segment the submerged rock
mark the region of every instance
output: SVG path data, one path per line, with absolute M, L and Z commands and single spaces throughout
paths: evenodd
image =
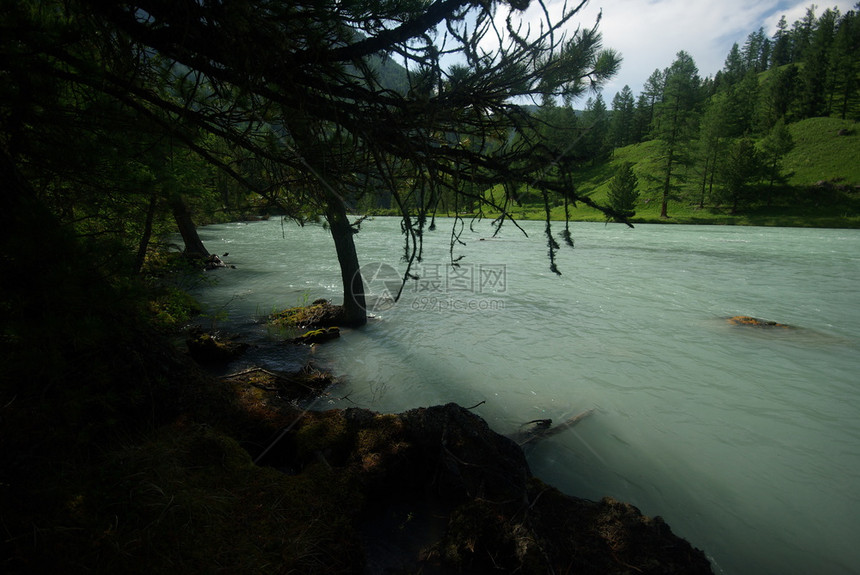
M 726 319 L 728 323 L 735 325 L 770 328 L 776 327 L 777 328 L 785 328 L 787 329 L 795 327 L 790 325 L 748 316 L 734 316 Z
M 338 327 L 329 327 L 309 331 L 291 340 L 292 343 L 313 345 L 314 344 L 321 343 L 340 337 L 340 331 Z

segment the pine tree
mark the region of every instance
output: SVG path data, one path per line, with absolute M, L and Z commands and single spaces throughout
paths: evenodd
M 848 118 L 852 109 L 856 115 L 860 115 L 860 59 L 860 18 L 856 11 L 848 11 L 839 22 L 835 38 L 833 43 L 830 68 L 833 72 L 832 110 L 837 113 L 843 120 Z
M 611 150 L 609 139 L 610 118 L 602 95 L 598 93 L 594 98 L 589 98 L 587 102 L 581 118 L 581 124 L 583 131 L 580 148 L 582 156 L 586 158 L 593 164 L 606 158 Z
M 759 102 L 759 85 L 758 76 L 753 70 L 749 70 L 742 79 L 727 90 L 726 114 L 724 119 L 727 123 L 727 135 L 735 137 L 754 132 L 758 118 L 757 110 Z
M 713 195 L 715 177 L 720 168 L 720 162 L 724 154 L 729 125 L 727 121 L 728 97 L 726 93 L 718 93 L 710 99 L 704 111 L 700 125 L 698 144 L 698 164 L 701 175 L 700 188 L 699 207 L 704 209 L 706 195 Z
M 721 76 L 722 80 L 722 88 L 724 89 L 735 84 L 741 80 L 746 73 L 747 69 L 744 57 L 741 53 L 738 43 L 734 43 L 725 61 Z
M 765 123 L 771 125 L 781 118 L 789 118 L 797 100 L 799 87 L 799 69 L 797 65 L 792 64 L 773 71 L 762 87 L 762 94 L 763 114 L 766 113 Z
M 744 44 L 742 55 L 744 73 L 751 70 L 757 73 L 764 71 L 767 67 L 771 48 L 770 41 L 766 36 L 763 28 L 759 28 L 758 30 L 749 34 Z
M 794 146 L 794 141 L 784 121 L 780 119 L 776 123 L 767 136 L 760 142 L 760 156 L 763 170 L 768 180 L 767 202 L 770 207 L 773 197 L 775 184 L 782 180 L 782 161 L 784 157 Z
M 633 170 L 633 164 L 629 162 L 624 162 L 617 168 L 615 173 L 609 184 L 608 200 L 611 207 L 619 214 L 627 218 L 632 218 L 635 214 L 635 207 L 639 196 L 638 185 L 638 180 Z
M 656 68 L 646 81 L 643 87 L 643 91 L 640 96 L 639 103 L 643 105 L 637 107 L 641 112 L 641 122 L 644 127 L 643 138 L 652 128 L 656 107 L 663 97 L 665 86 L 665 72 Z
M 643 91 L 637 100 L 634 114 L 634 118 L 632 130 L 632 141 L 636 143 L 644 141 L 649 135 L 653 110 L 647 96 Z
M 791 61 L 796 63 L 806 61 L 809 56 L 809 50 L 812 43 L 812 37 L 816 26 L 817 20 L 815 13 L 816 6 L 814 4 L 807 8 L 805 15 L 802 19 L 794 22 L 792 26 L 791 36 L 792 40 L 791 45 L 792 48 Z
M 804 65 L 801 70 L 802 92 L 802 108 L 804 117 L 812 117 L 828 115 L 828 95 L 832 77 L 830 66 L 830 54 L 835 34 L 836 14 L 828 8 L 818 20 L 811 35 L 804 59 Z
M 697 68 L 693 59 L 688 53 L 682 51 L 677 54 L 676 59 L 665 74 L 665 87 L 662 100 L 656 108 L 653 135 L 662 142 L 663 182 L 662 189 L 661 218 L 668 218 L 668 202 L 677 163 L 685 160 L 684 147 L 694 136 L 696 127 L 695 123 L 700 84 Z
M 791 62 L 791 39 L 785 15 L 782 15 L 777 25 L 777 30 L 773 37 L 773 47 L 771 52 L 770 65 L 773 69 L 782 66 Z
M 613 147 L 622 147 L 634 142 L 633 131 L 635 108 L 635 103 L 633 93 L 629 86 L 625 85 L 622 90 L 615 95 L 612 102 L 612 110 L 610 130 L 610 140 Z
M 115 125 L 115 139 L 139 131 L 184 148 L 259 197 L 302 221 L 310 212 L 325 217 L 336 249 L 344 292 L 344 323 L 364 323 L 363 288 L 349 213 L 371 181 L 382 184 L 402 213 L 407 239 L 420 245 L 425 222 L 446 189 L 456 198 L 471 198 L 507 215 L 507 206 L 465 190 L 464 181 L 482 190 L 499 183 L 515 187 L 527 182 L 538 189 L 596 206 L 590 198 L 580 198 L 557 178 L 545 177 L 546 161 L 562 154 L 534 136 L 536 119 L 520 102 L 530 99 L 555 98 L 568 101 L 598 87 L 617 71 L 620 59 L 613 51 L 604 49 L 596 27 L 581 27 L 571 35 L 561 33 L 577 15 L 579 5 L 544 19 L 541 36 L 510 28 L 511 40 L 488 50 L 484 37 L 494 33 L 490 22 L 508 3 L 458 0 L 377 2 L 370 0 L 301 4 L 255 0 L 225 3 L 190 0 L 147 0 L 143 5 L 82 0 L 49 1 L 12 4 L 0 11 L 4 82 L 0 92 L 0 122 L 9 125 L 10 137 L 0 147 L 24 168 L 28 168 L 25 146 L 35 137 L 60 136 L 60 129 L 49 130 L 60 107 L 29 104 L 33 95 L 60 94 L 101 114 L 117 108 L 133 122 Z M 374 63 L 393 53 L 409 63 L 407 91 L 384 85 Z M 44 149 L 63 150 L 62 142 L 89 135 L 86 115 L 71 111 L 68 132 Z M 67 180 L 56 198 L 75 207 L 98 208 L 96 195 L 81 203 L 69 198 L 74 187 Z M 146 228 L 153 192 L 146 189 L 133 216 Z M 437 26 L 449 32 L 444 55 L 433 37 Z M 442 59 L 457 51 L 464 63 L 449 68 Z M 235 159 L 250 160 L 255 169 L 249 175 Z M 158 192 L 165 205 L 172 195 Z
M 722 200 L 731 203 L 731 214 L 737 214 L 741 206 L 752 201 L 751 188 L 751 183 L 760 177 L 761 169 L 761 162 L 753 141 L 748 136 L 736 140 L 729 148 L 721 168 L 720 173 Z

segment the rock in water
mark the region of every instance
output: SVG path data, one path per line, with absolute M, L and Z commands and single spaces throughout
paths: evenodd
M 747 316 L 735 316 L 729 317 L 726 321 L 733 325 L 749 326 L 753 327 L 778 328 L 784 328 L 788 329 L 793 328 L 793 326 L 753 317 Z
M 293 343 L 310 345 L 325 342 L 340 336 L 340 331 L 338 327 L 328 327 L 309 331 L 291 340 Z

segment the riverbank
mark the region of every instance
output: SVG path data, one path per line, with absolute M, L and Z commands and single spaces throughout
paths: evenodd
M 671 529 L 659 518 L 643 517 L 635 507 L 607 498 L 597 503 L 567 496 L 532 476 L 522 450 L 511 440 L 492 431 L 482 419 L 467 409 L 454 404 L 413 409 L 399 414 L 380 414 L 358 408 L 300 412 L 287 405 L 274 380 L 265 383 L 241 381 L 232 384 L 242 401 L 259 413 L 271 410 L 275 415 L 264 420 L 281 423 L 270 426 L 266 441 L 252 441 L 256 464 L 283 472 L 294 482 L 309 480 L 315 491 L 303 500 L 317 509 L 317 524 L 339 526 L 338 533 L 317 533 L 322 540 L 313 546 L 330 547 L 328 571 L 343 569 L 369 573 L 400 572 L 545 572 L 624 573 L 711 572 L 705 555 L 671 533 Z M 336 564 L 350 557 L 352 566 Z
M 358 408 L 311 411 L 296 409 L 297 401 L 309 402 L 312 392 L 325 396 L 325 385 L 332 382 L 311 369 L 315 385 L 295 384 L 295 378 L 254 369 L 223 378 L 249 422 L 227 431 L 247 453 L 253 465 L 281 473 L 279 489 L 291 495 L 278 501 L 284 522 L 294 523 L 286 533 L 302 532 L 301 548 L 315 553 L 293 555 L 283 566 L 307 572 L 510 572 L 537 573 L 574 571 L 586 573 L 668 573 L 711 573 L 705 554 L 675 536 L 662 519 L 645 517 L 635 507 L 609 498 L 594 502 L 567 496 L 532 475 L 522 450 L 510 439 L 493 432 L 482 418 L 456 404 L 418 408 L 398 414 L 381 414 Z M 283 539 L 278 545 L 292 547 L 296 542 Z
M 808 206 L 801 202 L 794 206 L 783 206 L 772 208 L 755 208 L 733 215 L 728 208 L 708 207 L 702 208 L 670 201 L 670 218 L 661 218 L 657 209 L 638 209 L 636 215 L 629 220 L 631 224 L 697 225 L 813 228 L 860 229 L 860 202 L 855 199 L 848 204 L 817 206 Z M 514 206 L 509 213 L 519 221 L 546 221 L 546 213 L 543 205 L 533 204 Z M 606 222 L 602 213 L 583 208 L 574 211 L 569 222 Z M 551 209 L 551 221 L 559 224 L 565 221 L 563 209 L 556 206 Z M 371 210 L 364 215 L 384 217 L 398 217 L 396 210 Z M 499 217 L 500 213 L 486 212 L 480 217 L 490 221 Z M 477 213 L 462 213 L 458 216 L 466 220 L 477 217 Z M 455 217 L 454 213 L 439 212 L 436 217 Z
M 598 502 L 567 496 L 532 475 L 520 444 L 491 430 L 485 421 L 470 410 L 454 404 L 416 408 L 397 414 L 383 414 L 356 408 L 309 411 L 296 406 L 324 404 L 335 382 L 330 375 L 309 367 L 287 376 L 255 367 L 219 378 L 228 383 L 240 405 L 266 425 L 241 439 L 256 465 L 274 468 L 295 479 L 310 476 L 321 491 L 313 495 L 314 504 L 334 511 L 321 524 L 351 526 L 336 537 L 365 573 L 402 572 L 480 572 L 517 571 L 533 573 L 573 570 L 587 573 L 666 572 L 711 573 L 705 554 L 676 536 L 660 517 L 645 517 L 634 507 L 607 497 Z M 288 329 L 316 329 L 338 313 L 338 307 L 321 300 L 307 307 L 273 313 L 269 320 Z M 560 425 L 529 436 L 535 441 L 566 426 Z M 344 489 L 350 492 L 349 501 L 341 501 Z M 335 550 L 334 557 L 344 557 L 345 550 Z

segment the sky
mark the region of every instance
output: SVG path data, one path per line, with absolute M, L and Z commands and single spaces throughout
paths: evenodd
M 602 9 L 602 17 L 598 29 L 602 32 L 604 47 L 619 51 L 623 59 L 619 73 L 603 89 L 603 97 L 609 107 L 614 96 L 625 85 L 629 85 L 636 99 L 647 79 L 656 69 L 665 69 L 671 65 L 679 51 L 684 50 L 692 56 L 702 77 L 713 76 L 722 68 L 733 43 L 737 42 L 741 47 L 749 34 L 763 27 L 769 37 L 773 35 L 781 15 L 785 15 L 789 26 L 804 16 L 808 7 L 814 3 L 819 7 L 814 11 L 817 17 L 827 8 L 837 7 L 843 14 L 853 8 L 857 0 L 805 0 L 801 1 L 787 0 L 591 0 L 572 22 L 572 26 L 592 27 Z M 564 0 L 545 0 L 551 11 L 559 10 Z M 537 18 L 536 1 L 524 16 Z

